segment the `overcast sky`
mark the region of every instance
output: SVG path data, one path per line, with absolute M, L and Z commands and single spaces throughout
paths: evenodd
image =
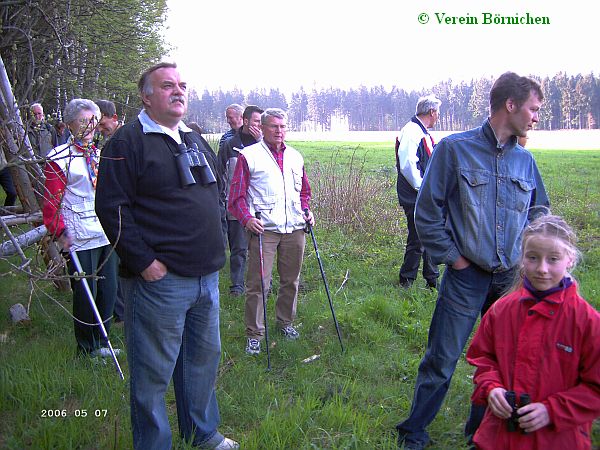
M 541 0 L 431 0 L 426 2 L 394 0 L 286 0 L 274 1 L 208 0 L 192 2 L 188 0 L 168 0 L 170 11 L 166 39 L 175 49 L 167 59 L 176 61 L 193 89 L 198 91 L 239 88 L 245 91 L 255 88 L 278 88 L 287 93 L 304 85 L 305 90 L 330 86 L 344 88 L 382 85 L 387 89 L 394 85 L 408 90 L 426 88 L 444 80 L 458 81 L 498 75 L 509 69 L 520 74 L 553 75 L 561 71 L 568 74 L 589 73 L 600 74 L 600 59 L 598 55 L 599 25 L 595 0 L 572 0 L 564 2 Z M 494 15 L 548 17 L 550 25 L 485 25 L 483 13 Z M 442 24 L 438 22 L 452 16 L 476 18 L 478 25 Z

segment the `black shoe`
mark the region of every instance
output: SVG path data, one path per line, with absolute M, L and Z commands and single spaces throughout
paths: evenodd
M 410 438 L 399 435 L 397 443 L 398 449 L 411 450 L 422 450 L 426 447 L 426 443 L 419 441 L 414 441 Z
M 433 280 L 427 280 L 427 288 L 431 290 L 437 290 L 438 288 L 437 278 Z
M 399 278 L 399 283 L 401 287 L 405 289 L 409 289 L 412 285 L 414 281 L 414 280 L 407 279 L 402 277 Z

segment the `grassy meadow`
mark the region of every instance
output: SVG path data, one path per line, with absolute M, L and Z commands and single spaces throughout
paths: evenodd
M 416 372 L 426 344 L 428 329 L 436 298 L 421 279 L 408 291 L 399 289 L 397 278 L 403 254 L 406 233 L 405 220 L 396 200 L 393 143 L 292 142 L 304 154 L 313 190 L 313 206 L 317 222 L 315 231 L 346 349 L 341 353 L 312 243 L 307 241 L 296 325 L 302 336 L 298 341 L 286 342 L 274 327 L 273 296 L 270 300 L 271 371 L 267 371 L 266 352 L 254 357 L 244 354 L 245 338 L 243 319 L 244 301 L 228 295 L 228 267 L 221 272 L 221 319 L 222 361 L 217 389 L 222 419 L 220 432 L 239 441 L 243 449 L 396 449 L 395 423 L 408 416 Z M 127 382 L 120 380 L 110 362 L 106 365 L 75 357 L 70 294 L 58 293 L 47 281 L 29 280 L 15 269 L 20 262 L 15 258 L 0 264 L 0 449 L 126 449 L 132 446 L 129 412 L 127 358 L 119 357 Z M 553 212 L 565 216 L 578 232 L 583 259 L 576 272 L 583 296 L 598 309 L 600 305 L 600 151 L 533 150 L 551 198 Z M 444 405 L 430 429 L 433 449 L 466 449 L 462 431 L 470 403 L 473 369 L 461 358 Z M 12 326 L 7 308 L 18 302 L 30 307 L 30 324 Z M 184 449 L 188 446 L 178 438 L 174 396 L 171 388 L 166 396 L 174 433 L 174 448 Z M 123 327 L 114 325 L 111 336 L 112 346 L 124 348 Z M 29 249 L 34 273 L 44 263 Z M 600 445 L 600 424 L 595 424 L 594 445 Z

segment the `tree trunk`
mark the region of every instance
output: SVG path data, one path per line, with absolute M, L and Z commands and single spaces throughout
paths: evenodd
M 40 225 L 40 226 L 29 231 L 21 234 L 15 237 L 15 242 L 14 243 L 10 240 L 5 242 L 0 245 L 0 257 L 7 257 L 12 256 L 18 253 L 18 249 L 16 244 L 20 247 L 28 247 L 39 242 L 46 235 L 47 231 L 44 225 Z
M 4 63 L 0 56 L 0 137 L 6 145 L 3 146 L 6 158 L 10 167 L 17 193 L 25 212 L 31 214 L 41 214 L 44 200 L 44 179 L 42 171 L 36 160 L 27 135 L 13 94 Z M 64 272 L 64 260 L 60 254 L 55 242 L 50 239 L 44 239 L 41 247 L 47 266 L 58 268 Z M 62 291 L 68 291 L 70 288 L 68 280 L 59 280 L 54 284 Z M 41 225 L 41 221 L 33 225 Z

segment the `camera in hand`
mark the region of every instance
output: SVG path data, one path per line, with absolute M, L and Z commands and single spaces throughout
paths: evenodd
M 517 394 L 513 391 L 505 391 L 505 399 L 512 409 L 511 417 L 507 419 L 507 432 L 515 432 L 520 429 L 521 433 L 526 434 L 528 433 L 525 430 L 519 427 L 519 421 L 518 421 L 521 416 L 517 413 L 517 409 L 518 409 L 530 403 L 531 401 L 530 395 L 526 393 L 522 393 L 519 397 L 519 400 L 517 404 Z
M 200 169 L 194 173 L 199 174 L 200 179 L 199 181 L 202 186 L 206 186 L 211 184 L 216 183 L 216 179 L 208 163 L 204 154 L 200 152 L 196 143 L 192 143 L 190 148 L 183 143 L 178 146 L 179 151 L 175 157 L 182 187 L 188 187 L 195 184 L 197 182 L 191 169 L 196 166 Z

